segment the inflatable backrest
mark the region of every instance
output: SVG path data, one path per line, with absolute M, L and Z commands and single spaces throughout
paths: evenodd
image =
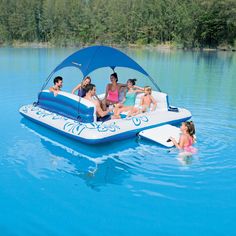
M 168 109 L 168 97 L 166 93 L 159 92 L 155 91 L 152 91 L 152 95 L 157 102 L 157 106 L 156 110 L 167 111 Z M 135 105 L 136 106 L 138 107 L 140 104 L 140 100 L 143 95 L 143 93 L 139 93 L 141 94 L 138 94 L 136 98 Z
M 60 91 L 57 96 L 54 96 L 54 94 L 48 90 L 44 90 L 38 94 L 38 106 L 50 111 L 51 111 L 64 116 L 84 123 L 88 123 L 96 121 L 96 110 L 94 104 L 87 100 L 76 95 L 65 92 Z

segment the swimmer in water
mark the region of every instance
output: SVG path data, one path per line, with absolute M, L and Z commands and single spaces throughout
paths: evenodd
M 187 122 L 183 122 L 180 128 L 180 129 L 182 133 L 178 142 L 172 137 L 170 137 L 170 139 L 177 148 L 190 156 L 191 155 L 197 152 L 197 150 L 196 148 L 192 146 L 195 142 L 196 141 L 195 136 L 195 127 L 193 122 L 191 121 L 185 121 Z

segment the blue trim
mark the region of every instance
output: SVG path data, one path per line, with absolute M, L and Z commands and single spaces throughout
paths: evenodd
M 168 109 L 170 105 L 169 104 L 169 98 L 167 94 L 166 98 L 167 104 L 167 109 Z
M 177 107 L 169 106 L 168 111 L 175 112 L 179 112 L 179 109 Z
M 58 129 L 44 123 L 38 120 L 32 118 L 21 112 L 20 112 L 22 116 L 38 124 L 48 128 L 57 132 L 70 138 L 80 141 L 84 143 L 91 144 L 96 144 L 108 142 L 117 141 L 129 138 L 134 137 L 140 132 L 143 130 L 160 126 L 167 124 L 172 124 L 172 125 L 181 123 L 191 118 L 191 116 L 189 117 L 184 118 L 168 122 L 164 122 L 159 124 L 148 126 L 134 130 L 127 131 L 116 135 L 112 135 L 112 136 L 99 139 L 92 139 L 80 138 L 82 137 L 72 135 L 68 133 L 62 131 Z
M 59 94 L 55 97 L 53 93 L 44 92 L 40 92 L 39 96 L 38 97 L 38 106 L 44 109 L 64 116 L 70 118 L 74 120 L 78 120 L 84 123 L 90 123 L 94 121 L 94 108 L 92 107 L 88 107 L 80 102 Z

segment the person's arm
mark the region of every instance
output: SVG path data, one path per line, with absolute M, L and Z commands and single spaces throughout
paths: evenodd
M 123 90 L 124 92 L 124 96 L 121 102 L 119 103 L 123 104 L 125 102 L 126 98 L 127 89 Z M 119 90 L 119 92 L 120 92 L 120 91 Z
M 81 88 L 81 84 L 79 84 L 75 87 L 74 87 L 71 93 L 74 94 L 75 94 L 75 91 Z
M 170 139 L 173 143 L 178 149 L 183 149 L 184 147 L 185 140 L 185 136 L 183 135 L 181 135 L 179 140 L 179 144 L 173 137 L 170 137 Z
M 55 91 L 54 87 L 50 87 L 49 90 L 50 92 L 54 92 Z
M 53 92 L 54 96 L 58 96 L 57 95 L 59 91 L 54 88 L 55 87 L 50 87 L 49 90 L 51 92 Z
M 96 93 L 94 96 L 99 103 L 103 102 L 101 100 L 97 95 Z
M 120 103 L 123 104 L 124 104 L 125 100 L 126 100 L 125 95 L 124 97 Z
M 144 96 L 142 96 L 140 100 L 140 104 L 138 105 L 143 106 Z
M 119 90 L 121 87 L 127 87 L 127 84 L 123 84 L 119 83 L 117 85 L 119 86 Z
M 96 111 L 99 117 L 103 117 L 107 115 L 109 114 L 107 113 L 111 112 L 109 110 L 103 111 L 99 103 L 100 102 L 96 102 Z
M 144 92 L 144 88 L 134 85 L 133 87 L 137 90 L 134 90 L 139 93 L 142 92 Z
M 155 110 L 157 106 L 157 102 L 152 95 L 151 97 L 150 95 L 151 100 L 153 104 L 152 110 L 150 111 L 155 111 Z
M 110 84 L 108 84 L 106 88 L 105 97 L 104 96 L 105 100 L 107 98 L 110 87 Z
M 137 93 L 143 93 L 145 91 L 142 89 L 135 89 L 134 92 Z

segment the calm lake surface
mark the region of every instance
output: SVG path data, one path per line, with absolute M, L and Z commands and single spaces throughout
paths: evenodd
M 18 111 L 20 106 L 37 101 L 37 94 L 50 72 L 63 60 L 78 49 L 52 49 L 0 48 L 1 94 L 0 106 L 1 110 L 0 122 L 1 128 L 0 144 L 1 148 L 0 163 L 0 235 L 6 236 L 45 235 L 89 235 L 116 236 L 120 235 L 175 236 L 210 236 L 223 235 L 232 236 L 236 235 L 236 121 L 236 54 L 231 52 L 196 52 L 141 50 L 121 49 L 138 62 L 155 80 L 161 89 L 168 94 L 171 105 L 187 108 L 192 112 L 192 119 L 196 125 L 198 153 L 189 160 L 178 159 L 178 152 L 174 150 L 170 152 L 165 148 L 141 139 L 130 139 L 99 146 L 90 146 L 73 141 L 22 118 Z M 64 78 L 64 90 L 70 91 L 81 79 L 81 73 L 76 69 L 65 69 L 61 74 Z M 97 71 L 91 75 L 94 82 L 97 86 L 99 92 L 103 92 L 112 70 L 107 69 Z M 124 82 L 129 78 L 137 77 L 139 86 L 150 84 L 144 77 L 129 70 L 117 70 L 120 76 L 120 82 Z

